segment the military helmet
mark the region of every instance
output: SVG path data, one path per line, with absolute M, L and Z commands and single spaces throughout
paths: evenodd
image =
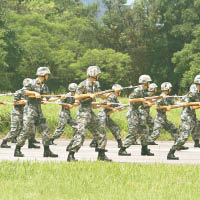
M 169 82 L 165 82 L 161 84 L 161 90 L 163 91 L 170 90 L 168 89 L 172 88 L 172 84 Z
M 117 84 L 115 84 L 112 86 L 112 90 L 122 90 L 123 89 L 121 85 Z
M 149 86 L 148 91 L 151 92 L 155 90 L 157 88 L 158 88 L 157 84 L 153 83 L 152 82 Z
M 74 91 L 75 92 L 77 88 L 77 84 L 75 83 L 71 83 L 70 85 L 69 83 L 68 90 L 70 91 Z
M 37 70 L 36 75 L 39 76 L 45 76 L 47 74 L 51 74 L 51 73 L 48 67 L 39 67 Z
M 200 75 L 197 75 L 194 80 L 195 85 L 196 84 L 200 84 Z
M 27 78 L 23 80 L 23 86 L 26 87 L 32 83 L 32 79 L 31 78 Z
M 152 81 L 150 76 L 148 75 L 141 75 L 139 78 L 139 84 L 146 84 L 147 82 L 151 82 Z
M 100 73 L 101 75 L 101 71 L 99 67 L 97 66 L 90 66 L 89 68 L 88 66 L 87 72 L 87 76 L 90 77 L 95 77 L 99 75 Z

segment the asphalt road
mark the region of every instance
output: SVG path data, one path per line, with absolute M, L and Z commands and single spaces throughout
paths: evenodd
M 154 146 L 149 145 L 150 151 L 156 155 L 152 157 L 144 156 L 140 156 L 141 150 L 141 145 L 134 145 L 127 149 L 127 152 L 129 152 L 133 155 L 126 157 L 118 156 L 118 152 L 117 143 L 114 141 L 108 141 L 107 146 L 108 152 L 106 153 L 109 158 L 116 162 L 139 163 L 157 163 L 180 164 L 200 164 L 200 148 L 194 148 L 192 143 L 189 142 L 184 145 L 189 147 L 189 150 L 176 152 L 175 155 L 179 157 L 179 160 L 173 161 L 167 159 L 167 154 L 169 150 L 173 143 L 168 141 L 162 142 L 156 142 L 160 145 Z M 14 157 L 14 152 L 15 144 L 11 144 L 11 149 L 6 149 L 0 148 L 0 161 L 6 160 L 10 161 L 14 161 L 18 160 L 23 161 L 41 161 L 39 162 L 48 161 L 53 161 L 58 162 L 67 160 L 67 156 L 66 147 L 70 140 L 60 139 L 55 141 L 56 145 L 50 146 L 51 150 L 60 156 L 57 158 L 43 158 L 43 148 L 40 143 L 41 149 L 28 149 L 27 142 L 21 150 L 26 156 L 22 158 L 18 158 Z M 89 147 L 90 140 L 85 140 L 84 144 L 80 150 L 75 156 L 78 160 L 85 161 L 96 161 L 97 157 L 97 152 L 94 151 L 94 149 Z

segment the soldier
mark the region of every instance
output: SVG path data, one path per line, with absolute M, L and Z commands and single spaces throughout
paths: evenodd
M 23 114 L 25 105 L 27 101 L 25 100 L 23 92 L 23 89 L 19 89 L 21 90 L 16 91 L 14 97 L 13 105 L 14 105 L 11 112 L 11 129 L 10 131 L 3 140 L 1 146 L 1 148 L 11 148 L 11 146 L 7 145 L 7 142 L 13 141 L 20 133 L 23 127 Z M 31 142 L 32 140 L 34 143 L 35 138 L 35 133 L 34 131 L 29 140 L 29 143 L 28 148 L 39 148 L 41 147 L 35 145 Z M 23 84 L 24 87 L 28 85 L 29 85 L 32 80 L 33 79 L 26 78 L 28 79 L 24 79 Z
M 105 156 L 105 148 L 107 140 L 106 141 L 106 136 L 105 131 L 102 131 L 100 127 L 99 121 L 97 117 L 94 113 L 92 104 L 93 100 L 96 96 L 97 95 L 93 93 L 100 91 L 99 84 L 97 80 L 101 72 L 98 66 L 90 66 L 87 70 L 87 74 L 88 78 L 79 84 L 76 92 L 78 96 L 74 98 L 80 100 L 80 105 L 77 114 L 77 131 L 72 140 L 68 146 L 67 149 L 69 152 L 68 156 L 67 161 L 76 161 L 74 155 L 80 148 L 84 141 L 86 134 L 86 129 L 89 129 L 91 133 L 93 133 L 95 138 L 97 138 L 98 146 L 98 160 L 108 161 L 112 161 Z
M 163 128 L 170 133 L 174 140 L 175 141 L 178 137 L 179 133 L 178 129 L 172 122 L 167 119 L 166 110 L 167 112 L 168 105 L 173 105 L 174 103 L 174 102 L 171 98 L 167 97 L 169 93 L 170 93 L 172 88 L 172 84 L 168 82 L 165 82 L 161 84 L 161 88 L 162 92 L 160 96 L 162 97 L 157 103 L 156 105 L 157 113 L 156 117 L 154 121 L 154 125 L 153 132 L 149 138 L 149 141 L 152 142 L 156 140 L 160 135 L 162 128 Z
M 24 145 L 26 140 L 29 135 L 35 131 L 35 130 L 36 125 L 39 131 L 42 135 L 42 140 L 44 147 L 44 152 L 43 156 L 46 157 L 58 157 L 58 155 L 51 152 L 49 148 L 49 130 L 48 125 L 44 116 L 43 115 L 41 107 L 42 99 L 42 95 L 48 94 L 49 92 L 48 88 L 45 83 L 48 79 L 50 72 L 49 68 L 45 67 L 38 67 L 36 75 L 38 76 L 37 78 L 32 80 L 31 84 L 28 85 L 23 88 L 24 91 L 24 95 L 28 96 L 27 104 L 27 108 L 24 112 L 23 121 L 23 129 L 17 139 L 17 142 L 14 154 L 15 157 L 23 157 L 24 155 L 21 151 L 21 147 Z M 54 100 L 56 99 L 52 99 L 52 101 Z
M 122 142 L 121 138 L 120 129 L 118 125 L 111 119 L 110 114 L 116 111 L 115 107 L 119 107 L 118 106 L 111 103 L 119 103 L 118 99 L 118 95 L 119 97 L 122 89 L 123 89 L 121 85 L 117 84 L 114 84 L 112 88 L 114 91 L 112 94 L 111 92 L 105 102 L 110 103 L 112 105 L 105 106 L 99 111 L 98 116 L 99 121 L 100 119 L 100 124 L 103 130 L 105 130 L 106 127 L 108 127 L 115 138 L 118 144 L 118 148 L 121 148 L 122 146 Z M 97 141 L 96 143 L 96 139 L 94 138 L 90 145 L 92 147 L 96 147 Z
M 69 124 L 74 130 L 74 135 L 77 130 L 77 124 L 75 120 L 73 118 L 70 113 L 70 108 L 71 110 L 74 106 L 78 106 L 79 105 L 77 101 L 76 103 L 74 97 L 77 87 L 77 84 L 75 83 L 70 83 L 68 87 L 69 93 L 66 94 L 64 99 L 61 100 L 62 109 L 61 110 L 59 114 L 59 120 L 58 125 L 55 132 L 50 140 L 50 144 L 54 144 L 54 140 L 58 138 L 62 135 L 67 124 Z
M 182 111 L 181 114 L 181 122 L 180 135 L 170 150 L 167 156 L 167 159 L 170 160 L 178 160 L 179 158 L 174 155 L 175 151 L 179 149 L 182 145 L 184 145 L 190 135 L 193 131 L 195 131 L 196 120 L 194 116 L 196 115 L 195 112 L 195 110 L 199 108 L 199 106 L 185 106 Z M 196 85 L 196 89 L 193 87 L 191 87 L 189 92 L 185 97 L 184 99 L 185 103 L 195 102 L 199 102 L 200 100 L 200 93 L 199 95 L 200 89 L 200 75 L 197 75 L 194 80 L 194 84 Z
M 145 95 L 145 92 L 148 88 L 151 81 L 151 79 L 149 75 L 141 75 L 139 78 L 139 82 L 140 86 L 139 86 L 131 93 L 129 97 L 130 107 L 127 113 L 127 117 L 129 126 L 129 133 L 125 140 L 123 144 L 123 147 L 121 147 L 118 154 L 121 156 L 130 156 L 131 154 L 126 152 L 126 148 L 127 148 L 132 145 L 133 141 L 135 141 L 140 135 L 142 148 L 141 151 L 141 155 L 153 156 L 154 154 L 150 152 L 150 151 L 147 147 L 148 143 L 149 129 L 147 123 L 147 116 L 145 110 L 146 105 L 145 104 L 146 102 L 149 106 L 151 104 L 144 99 Z

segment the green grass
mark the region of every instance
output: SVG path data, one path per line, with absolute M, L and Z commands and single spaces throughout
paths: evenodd
M 0 200 L 36 200 L 45 200 L 107 200 L 132 200 L 136 199 L 141 200 L 158 200 L 156 199 L 169 200 L 173 199 L 180 200 L 186 200 L 199 199 L 200 189 L 200 166 L 188 165 L 145 164 L 105 163 L 101 162 L 55 163 L 40 163 L 36 162 L 32 163 L 28 162 L 0 162 Z
M 43 111 L 49 125 L 51 133 L 51 135 L 56 128 L 58 120 L 58 114 L 61 108 L 61 106 L 53 104 L 42 105 Z M 9 131 L 10 125 L 10 113 L 12 106 L 13 105 L 8 105 L 4 106 L 0 105 L 0 130 L 1 130 L 0 134 L 1 136 L 5 135 Z M 128 133 L 128 125 L 126 117 L 127 108 L 126 110 L 120 112 L 116 112 L 111 115 L 111 116 L 115 122 L 116 121 L 120 127 L 122 137 L 125 138 Z M 173 110 L 167 113 L 169 120 L 171 120 L 175 125 L 179 127 L 180 123 L 180 115 L 181 109 L 176 109 L 178 110 Z M 73 134 L 71 126 L 67 126 L 63 135 L 63 137 L 70 138 L 71 138 Z M 172 140 L 171 135 L 163 130 L 162 134 L 161 135 L 160 140 Z M 12 102 L 12 97 L 1 97 L 1 100 Z M 128 103 L 128 99 L 126 98 L 120 98 L 120 102 L 124 103 Z M 109 130 L 107 130 L 107 135 L 109 139 L 113 139 L 113 137 Z M 154 106 L 151 110 L 151 113 L 154 118 L 156 113 Z M 74 116 L 75 117 L 77 109 L 74 109 L 70 112 L 72 112 L 72 116 Z M 92 135 L 89 133 L 87 137 L 92 138 Z M 98 110 L 98 109 L 94 110 L 97 114 Z M 198 117 L 200 117 L 200 112 L 198 112 Z

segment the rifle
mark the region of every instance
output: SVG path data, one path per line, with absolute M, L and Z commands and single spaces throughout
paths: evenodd
M 0 94 L 0 96 L 13 96 L 17 93 L 7 93 L 5 94 Z
M 121 104 L 119 107 L 115 108 L 115 112 L 116 111 L 121 111 L 127 107 L 131 106 L 129 105 L 131 104 Z M 107 113 L 109 115 L 113 113 L 114 111 L 112 110 Z

